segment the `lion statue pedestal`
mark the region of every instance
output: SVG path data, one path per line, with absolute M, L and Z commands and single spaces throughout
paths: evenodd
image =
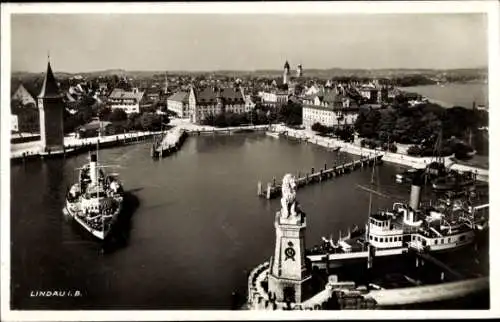
M 271 265 L 268 280 L 268 289 L 272 297 L 279 302 L 283 302 L 290 301 L 295 303 L 299 303 L 307 299 L 307 294 L 306 290 L 310 276 L 305 263 L 305 233 L 306 225 L 305 214 L 300 208 L 296 200 L 296 182 L 294 177 L 290 174 L 286 174 L 283 179 L 282 188 L 281 210 L 276 213 L 275 223 L 276 235 L 276 240 L 274 256 L 271 259 Z

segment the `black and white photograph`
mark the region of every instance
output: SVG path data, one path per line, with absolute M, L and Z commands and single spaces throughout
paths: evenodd
M 498 6 L 497 1 L 404 3 L 396 1 L 376 7 L 366 2 L 254 3 L 2 4 L 1 158 L 2 313 L 6 321 L 43 320 L 199 319 L 242 318 L 306 317 L 338 318 L 345 315 L 373 319 L 384 316 L 442 317 L 495 316 L 495 260 L 488 246 L 498 243 L 494 223 L 490 224 L 490 164 L 495 152 L 490 146 L 490 106 L 500 103 L 494 88 L 499 89 Z

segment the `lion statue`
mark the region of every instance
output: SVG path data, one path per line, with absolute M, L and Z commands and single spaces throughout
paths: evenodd
M 297 216 L 296 207 L 296 191 L 297 187 L 294 175 L 287 174 L 283 177 L 282 186 L 282 194 L 281 203 L 282 207 L 281 214 L 283 218 L 288 218 L 291 216 Z

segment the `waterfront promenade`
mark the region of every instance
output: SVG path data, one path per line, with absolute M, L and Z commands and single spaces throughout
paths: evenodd
M 105 145 L 115 144 L 124 144 L 139 141 L 161 133 L 162 132 L 137 132 L 89 138 L 79 138 L 72 136 L 68 136 L 64 138 L 64 146 L 66 150 L 71 151 L 82 149 L 92 145 L 95 146 L 97 143 Z M 23 143 L 11 144 L 11 160 L 26 158 L 33 158 L 42 156 L 43 153 L 40 141 L 32 141 Z
M 249 130 L 262 131 L 267 130 L 270 126 L 266 124 L 264 125 L 247 125 L 228 127 L 220 128 L 212 126 L 206 125 L 200 125 L 191 123 L 188 119 L 172 119 L 169 124 L 184 130 L 188 133 L 197 134 L 227 133 L 232 133 L 238 131 Z
M 383 156 L 382 161 L 389 162 L 415 168 L 424 168 L 434 160 L 430 157 L 414 157 L 400 153 L 393 153 L 386 151 L 377 150 L 361 147 L 358 140 L 353 143 L 349 143 L 333 138 L 323 137 L 318 135 L 314 132 L 309 130 L 299 130 L 290 128 L 283 125 L 274 125 L 272 128 L 273 131 L 281 133 L 286 137 L 291 137 L 302 140 L 302 141 L 319 145 L 324 147 L 331 148 L 340 147 L 340 151 L 356 155 L 382 154 Z M 489 177 L 489 170 L 479 168 L 455 163 L 450 157 L 445 157 L 444 160 L 446 166 L 450 166 L 451 169 L 463 172 L 466 171 L 470 171 L 477 174 L 478 180 L 487 182 Z
M 96 145 L 98 140 L 102 148 L 123 144 L 142 141 L 157 135 L 165 133 L 164 131 L 143 131 L 113 135 L 87 138 L 78 138 L 73 135 L 64 137 L 64 146 L 67 154 L 73 153 L 86 148 L 92 145 Z M 249 130 L 258 131 L 262 131 L 268 129 L 270 125 L 253 125 L 232 127 L 218 128 L 212 126 L 208 126 L 193 124 L 186 119 L 173 119 L 169 125 L 173 125 L 173 131 L 182 130 L 190 134 L 216 134 L 214 133 L 230 134 L 239 131 Z M 24 158 L 34 159 L 42 156 L 45 154 L 42 150 L 40 140 L 21 143 L 15 143 L 11 144 L 11 160 L 21 160 Z M 58 151 L 60 155 L 64 151 Z

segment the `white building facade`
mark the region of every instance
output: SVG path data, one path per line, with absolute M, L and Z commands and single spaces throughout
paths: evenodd
M 263 91 L 259 92 L 258 95 L 261 99 L 263 104 L 269 107 L 276 107 L 280 105 L 286 104 L 288 102 L 290 95 L 287 91 L 282 91 L 276 90 L 274 91 L 267 92 Z
M 175 93 L 169 97 L 168 96 L 167 103 L 167 109 L 175 113 L 181 118 L 185 118 L 189 117 L 189 93 L 187 92 L 181 91 Z
M 304 99 L 303 110 L 302 108 L 303 126 L 310 130 L 314 123 L 319 123 L 325 126 L 334 127 L 353 125 L 357 118 L 359 111 L 359 107 L 352 104 L 351 100 L 347 97 L 342 95 L 337 95 L 334 91 L 330 91 L 321 95 L 318 95 Z
M 234 88 L 218 88 L 208 87 L 201 90 L 191 87 L 188 100 L 189 102 L 189 117 L 191 122 L 195 123 L 199 123 L 207 119 L 210 115 L 215 116 L 225 112 L 230 112 L 239 114 L 249 111 L 251 105 L 247 105 L 242 90 Z
M 140 113 L 140 105 L 143 99 L 144 95 L 144 91 L 140 91 L 136 88 L 132 89 L 132 91 L 126 91 L 122 89 L 116 88 L 111 92 L 108 98 L 107 102 L 110 108 L 113 110 L 118 108 L 124 110 L 127 114 L 136 113 Z

